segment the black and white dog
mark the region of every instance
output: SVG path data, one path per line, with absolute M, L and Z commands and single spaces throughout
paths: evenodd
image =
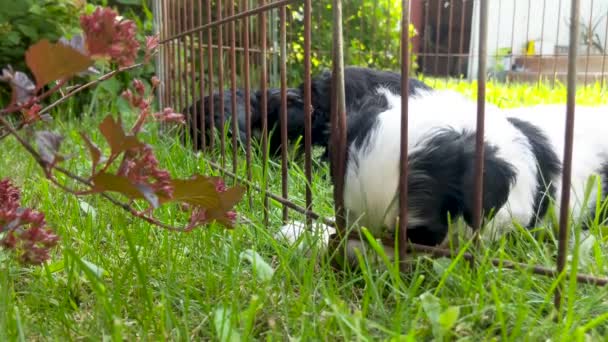
M 452 91 L 424 91 L 409 98 L 408 175 L 408 239 L 415 243 L 432 246 L 443 245 L 448 239 L 448 218 L 462 217 L 468 226 L 472 226 L 476 119 L 476 102 Z M 528 227 L 534 227 L 545 218 L 551 199 L 558 211 L 561 197 L 561 172 L 564 147 L 565 105 L 550 105 L 504 110 L 488 105 L 486 110 L 483 208 L 485 219 L 481 237 L 492 240 L 512 230 L 514 221 Z M 344 177 L 344 201 L 348 224 L 367 227 L 376 237 L 392 237 L 398 221 L 398 196 L 400 145 L 401 98 L 388 89 L 379 87 L 377 94 L 364 101 L 358 112 L 349 116 L 347 162 Z M 608 120 L 608 107 L 593 108 L 578 106 L 576 110 L 571 196 L 572 217 L 585 223 L 595 218 L 601 222 L 608 218 L 605 211 L 596 212 L 596 195 L 604 199 L 608 194 L 608 141 L 604 121 Z M 587 180 L 597 174 L 601 185 L 599 194 L 592 192 L 588 204 L 584 199 Z M 281 234 L 292 241 L 303 233 L 297 224 L 282 227 Z M 364 246 L 360 241 L 349 240 L 349 249 Z M 388 255 L 392 257 L 391 246 L 385 246 Z M 325 241 L 331 232 L 325 229 Z

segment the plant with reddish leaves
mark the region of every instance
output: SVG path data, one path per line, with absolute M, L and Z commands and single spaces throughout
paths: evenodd
M 57 244 L 59 237 L 52 232 L 47 226 L 44 214 L 29 208 L 25 208 L 21 207 L 20 198 L 20 191 L 7 179 L 0 180 L 0 233 L 4 233 L 4 237 L 0 241 L 0 246 L 6 249 L 13 251 L 21 262 L 25 264 L 39 264 L 49 259 L 49 250 Z
M 34 133 L 37 149 L 19 133 L 20 129 L 41 120 L 50 120 L 49 110 L 63 103 L 66 99 L 115 75 L 145 65 L 156 52 L 159 44 L 158 36 L 148 37 L 143 45 L 137 41 L 134 22 L 117 18 L 119 14 L 108 8 L 99 8 L 89 15 L 83 15 L 80 21 L 84 34 L 68 40 L 64 39 L 55 44 L 44 39 L 30 47 L 25 56 L 27 64 L 35 78 L 36 82 L 31 81 L 26 74 L 8 67 L 3 70 L 0 80 L 9 83 L 12 89 L 12 102 L 5 108 L 0 110 L 0 138 L 13 137 L 32 155 L 50 181 L 65 191 L 78 196 L 98 194 L 129 213 L 160 227 L 177 231 L 187 231 L 214 221 L 231 228 L 237 219 L 234 207 L 243 196 L 244 188 L 239 186 L 228 188 L 221 178 L 195 175 L 187 179 L 175 179 L 162 167 L 154 154 L 153 147 L 140 141 L 138 135 L 145 124 L 151 121 L 184 124 L 184 117 L 169 107 L 155 113 L 153 104 L 155 91 L 161 82 L 155 76 L 151 80 L 152 90 L 147 93 L 141 80 L 133 80 L 132 89 L 125 90 L 122 95 L 138 113 L 137 119 L 129 131 L 124 130 L 121 117 L 106 116 L 98 127 L 111 152 L 104 157 L 101 149 L 82 131 L 81 136 L 90 156 L 91 168 L 89 175 L 77 175 L 62 167 L 61 163 L 69 157 L 59 152 L 64 136 L 48 131 L 38 131 Z M 14 252 L 23 263 L 37 264 L 49 259 L 49 250 L 57 244 L 59 238 L 48 228 L 43 214 L 34 210 L 21 208 L 19 191 L 6 179 L 0 182 L 0 230 L 1 246 Z M 190 212 L 189 218 L 182 228 L 163 223 L 154 217 L 154 210 L 171 202 Z M 86 84 L 65 89 L 66 82 L 78 75 L 89 72 L 97 60 L 115 63 L 118 68 Z M 60 173 L 79 184 L 80 188 L 73 188 L 59 181 L 55 173 Z M 63 96 L 49 105 L 43 107 L 42 102 L 57 91 Z M 144 50 L 143 62 L 135 64 L 141 45 Z M 17 115 L 20 119 L 16 125 L 7 120 L 7 115 Z M 43 88 L 51 84 L 52 88 L 43 92 Z M 115 194 L 121 195 L 126 201 L 118 199 Z

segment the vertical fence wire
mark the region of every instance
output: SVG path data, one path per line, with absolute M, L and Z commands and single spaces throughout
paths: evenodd
M 260 65 L 260 89 L 261 93 L 260 106 L 260 111 L 262 127 L 262 167 L 263 191 L 262 195 L 263 215 L 263 223 L 268 227 L 269 203 L 267 194 L 268 186 L 268 130 L 269 132 L 268 125 L 267 104 L 268 98 L 267 85 L 267 32 L 266 11 L 262 11 L 259 15 L 259 41 L 261 52 L 259 55 Z M 265 0 L 260 0 L 259 3 L 261 6 L 265 6 Z
M 464 52 L 464 32 L 467 3 L 466 1 L 470 1 L 468 0 L 461 0 L 462 6 L 461 15 L 459 44 L 458 71 L 458 76 L 462 75 L 462 64 L 463 64 L 462 60 Z
M 282 197 L 286 199 L 288 198 L 288 164 L 287 160 L 288 156 L 287 118 L 287 67 L 286 63 L 287 59 L 286 6 L 281 6 L 280 11 L 280 76 L 281 98 L 280 126 L 281 142 L 281 178 L 282 182 L 281 191 Z M 288 210 L 288 206 L 282 204 L 282 219 L 285 224 L 287 222 L 289 213 Z
M 478 232 L 481 228 L 482 224 L 483 181 L 484 159 L 485 148 L 484 143 L 485 113 L 486 77 L 487 55 L 488 1 L 484 0 L 479 0 L 479 39 L 478 62 L 478 87 L 477 110 L 475 172 L 473 208 L 473 229 Z
M 236 76 L 237 72 L 236 53 L 236 25 L 235 20 L 231 20 L 229 28 L 230 32 L 230 59 L 231 81 L 231 98 L 232 130 L 232 168 L 233 174 L 237 175 L 238 165 L 238 144 L 237 137 L 240 137 L 237 113 L 236 91 L 237 83 Z M 228 4 L 229 8 L 228 15 L 232 17 L 235 13 L 234 7 L 235 5 L 234 0 L 229 0 Z M 234 182 L 238 181 L 235 177 Z
M 182 36 L 176 39 L 177 53 L 177 93 L 176 100 L 178 108 L 185 108 L 184 89 L 184 82 L 185 64 L 182 58 L 184 54 L 184 37 Z M 176 22 L 175 26 L 177 32 L 182 32 L 184 27 L 183 28 L 182 8 L 183 4 L 183 0 L 177 0 L 175 7 L 175 14 Z
M 212 28 L 210 25 L 207 30 L 207 57 L 208 67 L 207 71 L 208 79 L 207 81 L 208 85 L 208 110 L 206 113 L 210 118 L 205 120 L 210 124 L 209 131 L 209 146 L 212 152 L 214 151 L 215 143 L 215 121 L 214 86 L 214 72 L 215 70 L 213 64 L 213 49 Z M 211 24 L 212 20 L 211 0 L 206 0 L 207 24 Z M 212 153 L 210 158 L 213 158 L 214 153 Z
M 602 64 L 601 71 L 600 86 L 601 86 L 603 90 L 605 86 L 604 82 L 605 80 L 605 76 L 606 68 L 605 70 L 606 62 L 606 58 L 608 47 L 608 11 L 605 16 L 606 17 L 605 22 L 606 20 L 606 24 L 604 32 L 604 38 L 603 47 L 604 51 L 602 51 Z
M 554 59 L 552 75 L 552 86 L 555 86 L 556 81 L 557 77 L 557 69 L 558 61 L 561 57 L 556 47 L 554 54 Z M 560 21 L 557 21 L 556 36 L 556 42 L 559 42 L 560 32 Z M 557 17 L 561 19 L 562 0 L 559 0 L 558 9 L 558 13 Z
M 543 72 L 543 58 L 545 55 L 543 50 L 544 44 L 545 19 L 546 13 L 546 0 L 543 0 L 542 18 L 541 23 L 541 27 L 540 46 L 538 56 L 538 67 L 537 86 L 541 85 L 542 76 Z
M 179 85 L 177 81 L 177 76 L 178 74 L 177 69 L 178 67 L 177 58 L 179 51 L 177 41 L 178 40 L 172 37 L 170 42 L 171 50 L 171 78 L 174 82 L 172 87 L 174 92 L 171 95 L 171 106 L 174 108 L 178 108 L 177 97 L 179 93 L 178 89 Z M 177 0 L 170 2 L 170 14 L 171 26 L 170 28 L 171 32 L 171 36 L 174 36 L 178 32 L 177 27 L 177 22 L 175 13 L 177 6 Z
M 200 131 L 201 141 L 201 147 L 204 152 L 207 148 L 207 143 L 206 116 L 207 118 L 204 98 L 205 96 L 205 68 L 203 48 L 204 43 L 203 36 L 203 30 L 198 30 L 199 52 L 199 78 L 200 108 L 199 118 L 198 118 Z M 203 23 L 203 0 L 198 0 L 198 12 L 197 14 L 199 25 Z
M 438 70 L 440 55 L 440 41 L 441 27 L 441 23 L 442 5 L 443 1 L 436 1 L 437 5 L 436 21 L 435 30 L 435 48 L 434 69 L 434 74 L 436 75 L 438 74 Z
M 163 66 L 163 73 L 161 77 L 163 93 L 162 107 L 170 107 L 170 101 L 169 103 L 170 95 L 171 91 L 170 90 L 171 85 L 169 73 L 170 71 L 170 63 L 169 58 L 170 54 L 169 49 L 169 44 L 161 44 L 160 46 L 163 56 L 162 60 L 164 65 Z M 166 40 L 170 35 L 168 30 L 169 26 L 168 10 L 166 1 L 161 1 L 162 20 L 160 29 L 161 33 L 160 40 Z
M 452 37 L 453 15 L 454 1 L 453 1 L 448 4 L 449 8 L 448 31 L 448 40 L 447 55 L 446 78 L 446 84 L 449 79 L 451 67 L 452 43 Z M 409 25 L 408 27 L 408 32 L 409 30 Z
M 223 169 L 225 166 L 226 153 L 225 138 L 225 115 L 224 92 L 224 68 L 223 45 L 224 45 L 223 38 L 223 25 L 221 24 L 217 26 L 217 38 L 218 72 L 218 80 L 219 102 L 219 109 L 218 114 L 220 119 L 219 122 L 220 128 L 219 132 L 220 136 L 220 163 Z M 222 20 L 222 1 L 216 1 L 216 20 Z
M 304 141 L 305 145 L 305 166 L 306 188 L 306 210 L 312 210 L 312 172 L 311 157 L 312 159 L 311 136 L 312 124 L 311 119 L 312 113 L 311 90 L 311 17 L 312 11 L 311 4 L 311 0 L 304 0 L 304 103 L 305 125 Z M 312 219 L 308 216 L 306 221 L 308 228 L 312 223 Z
M 594 27 L 593 22 L 593 16 L 594 0 L 591 0 L 589 15 L 588 33 L 587 31 L 585 38 L 584 36 L 585 42 L 583 42 L 587 45 L 586 58 L 585 68 L 584 81 L 584 85 L 586 86 L 588 81 L 588 77 L 589 63 L 591 51 L 592 42 L 594 38 L 593 36 L 594 32 L 592 31 Z
M 332 171 L 333 175 L 332 179 L 335 179 L 334 190 L 334 203 L 337 229 L 341 232 L 338 237 L 344 236 L 345 221 L 344 210 L 344 178 L 346 151 L 346 115 L 344 73 L 344 59 L 343 52 L 344 48 L 343 29 L 342 23 L 343 19 L 342 4 L 342 0 L 333 0 L 333 4 L 332 8 L 334 25 L 333 30 L 332 59 L 332 88 L 331 125 Z
M 249 39 L 249 16 L 244 17 L 243 34 L 244 60 L 243 62 L 244 68 L 244 84 L 245 94 L 246 136 L 246 164 L 247 190 L 249 205 L 251 209 L 253 206 L 253 202 L 250 184 L 252 180 L 251 149 L 251 101 L 249 101 L 250 97 L 250 62 Z M 248 11 L 248 0 L 244 0 L 242 3 L 244 12 Z
M 197 130 L 198 126 L 198 107 L 195 100 L 196 100 L 197 88 L 195 80 L 196 80 L 196 53 L 197 45 L 200 50 L 200 41 L 195 45 L 195 33 L 193 32 L 188 36 L 190 44 L 189 54 L 190 56 L 190 79 L 191 83 L 190 86 L 191 96 L 188 102 L 189 104 L 193 104 L 191 113 L 188 116 L 189 119 L 188 126 L 193 128 L 189 130 L 189 131 L 192 136 L 194 150 L 199 150 L 199 137 L 202 133 Z M 194 14 L 194 0 L 187 0 L 188 4 L 188 10 L 186 11 L 191 27 L 195 27 L 196 26 Z
M 560 210 L 559 223 L 559 235 L 557 265 L 557 273 L 561 274 L 565 269 L 568 239 L 569 215 L 571 176 L 573 144 L 573 138 L 575 107 L 577 71 L 577 52 L 579 37 L 579 28 L 580 0 L 571 0 L 571 9 L 568 63 L 567 86 L 567 109 L 563 169 Z M 554 298 L 554 303 L 557 310 L 561 307 L 562 299 L 563 281 L 562 280 L 556 290 Z
M 185 35 L 181 38 L 182 42 L 181 46 L 182 46 L 179 63 L 182 65 L 182 71 L 180 74 L 180 79 L 183 81 L 181 89 L 180 87 L 181 99 L 181 104 L 179 108 L 185 108 L 190 99 L 188 98 L 189 92 L 189 81 L 190 77 L 188 75 L 188 58 L 189 44 L 188 37 L 189 36 Z M 188 0 L 181 0 L 179 10 L 181 16 L 180 21 L 180 31 L 188 30 L 188 21 L 187 4 Z
M 398 242 L 398 254 L 401 270 L 405 265 L 407 250 L 407 228 L 408 206 L 408 130 L 408 91 L 409 82 L 408 78 L 409 72 L 409 25 L 410 1 L 406 0 L 402 0 L 401 37 L 401 99 L 402 103 L 401 120 L 400 160 L 399 198 L 399 213 Z

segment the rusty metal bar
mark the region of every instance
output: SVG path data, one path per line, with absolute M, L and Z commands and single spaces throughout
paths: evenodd
M 235 21 L 230 21 L 230 47 L 231 91 L 231 95 L 232 131 L 232 161 L 233 173 L 236 174 L 238 169 L 238 143 L 237 138 L 239 135 L 239 128 L 237 111 L 236 92 L 236 75 L 237 71 L 236 56 L 236 25 Z M 228 16 L 234 16 L 234 0 L 229 0 L 229 8 Z
M 286 6 L 282 6 L 280 9 L 280 71 L 281 93 L 281 103 L 280 122 L 281 128 L 280 132 L 281 136 L 281 162 L 282 198 L 288 198 L 288 152 L 287 121 L 287 69 L 286 62 L 287 58 L 286 37 Z M 287 222 L 288 218 L 288 207 L 283 204 L 282 211 L 282 216 L 283 222 Z
M 182 57 L 184 45 L 186 45 L 182 41 L 182 37 L 176 39 L 177 49 L 177 81 L 177 91 L 178 91 L 176 99 L 178 102 L 178 108 L 185 108 L 184 91 L 184 84 L 185 80 L 184 75 L 185 71 L 184 69 L 185 65 L 184 65 Z M 182 0 L 176 0 L 176 25 L 177 31 L 181 31 L 183 22 L 182 15 Z
M 484 143 L 485 112 L 486 77 L 487 55 L 487 50 L 488 4 L 486 0 L 481 0 L 479 10 L 479 31 L 478 72 L 477 70 L 478 82 L 477 115 L 476 140 L 475 175 L 474 190 L 473 213 L 473 229 L 478 232 L 482 227 L 483 208 L 482 206 L 483 196 L 484 152 L 485 148 Z
M 304 0 L 304 78 L 304 98 L 305 128 L 304 140 L 305 146 L 305 174 L 307 183 L 306 184 L 306 210 L 312 210 L 312 191 L 311 187 L 312 177 L 312 169 L 311 160 L 312 156 L 311 139 L 312 124 L 311 119 L 312 114 L 311 91 L 311 0 Z M 312 221 L 307 217 L 307 226 L 311 227 Z
M 442 1 L 437 1 L 437 13 L 436 17 L 435 38 L 435 52 L 434 65 L 434 69 L 433 71 L 435 76 L 439 75 L 438 74 L 439 51 L 440 31 L 441 16 L 442 8 L 441 3 L 442 5 Z
M 184 32 L 179 33 L 159 43 L 164 43 L 165 41 L 178 38 L 196 31 L 207 29 L 216 26 L 228 23 L 231 21 L 233 21 L 245 18 L 285 5 L 297 2 L 302 0 L 277 0 L 266 5 L 262 6 L 249 10 L 248 11 L 246 1 L 244 1 L 245 5 L 244 10 L 239 13 L 232 16 L 228 17 L 205 24 Z
M 169 47 L 169 43 L 160 45 L 163 56 L 163 73 L 162 77 L 163 101 L 162 107 L 166 107 L 170 106 L 170 92 L 169 71 L 169 58 L 170 54 Z M 162 39 L 170 35 L 169 34 L 168 30 L 169 28 L 168 11 L 167 2 L 163 0 L 161 4 L 162 12 L 162 18 L 160 30 Z
M 447 58 L 446 77 L 446 85 L 449 78 L 450 74 L 451 59 L 452 55 L 451 56 L 452 38 L 453 14 L 453 10 L 454 6 L 453 2 L 448 3 L 450 7 L 449 11 L 448 28 L 448 49 L 447 54 L 448 54 Z M 408 33 L 409 31 L 409 26 L 408 28 Z
M 174 39 L 169 41 L 171 51 L 170 66 L 171 78 L 170 82 L 172 85 L 171 103 L 173 108 L 178 108 L 177 96 L 179 92 L 177 88 L 177 64 L 176 66 L 178 52 L 177 47 L 177 43 Z M 173 33 L 177 31 L 177 22 L 175 16 L 175 12 L 177 3 L 174 0 L 169 7 L 170 19 L 171 24 L 170 27 L 170 31 Z
M 502 0 L 498 0 L 497 17 L 497 21 L 495 25 L 497 34 L 496 37 L 496 42 L 495 46 L 494 55 L 492 56 L 494 61 L 498 60 L 497 59 L 499 49 L 500 33 L 501 25 Z
M 210 134 L 209 139 L 210 139 L 209 144 L 211 151 L 214 151 L 215 141 L 215 123 L 214 88 L 214 78 L 213 53 L 212 49 L 207 49 L 208 57 L 208 68 L 207 72 L 209 85 L 208 86 L 209 91 L 208 92 L 209 99 L 208 106 L 209 104 L 208 112 L 205 114 L 209 115 L 209 120 L 210 126 L 209 130 Z M 207 20 L 208 24 L 212 22 L 211 0 L 206 0 Z M 207 40 L 209 45 L 211 45 L 213 40 L 211 26 L 209 26 L 207 30 Z
M 191 91 L 192 91 L 191 96 L 188 102 L 192 104 L 192 111 L 189 115 L 191 119 L 189 125 L 195 129 L 190 130 L 192 131 L 193 146 L 195 151 L 199 149 L 199 139 L 198 137 L 201 132 L 197 133 L 198 123 L 198 107 L 196 103 L 196 66 L 195 49 L 194 40 L 194 33 L 189 36 L 190 46 L 190 61 L 191 65 L 190 67 L 191 75 L 190 73 Z M 194 0 L 188 0 L 190 10 L 186 11 L 187 15 L 190 19 L 190 24 L 195 27 L 194 8 Z
M 586 62 L 585 69 L 584 81 L 584 85 L 587 86 L 588 82 L 589 57 L 591 53 L 591 42 L 585 42 L 587 46 Z M 594 2 L 595 1 L 591 0 L 590 12 L 589 17 L 589 24 L 588 28 L 589 32 L 587 37 L 585 37 L 586 40 L 593 39 L 593 32 L 591 31 L 593 28 L 593 14 Z
M 249 41 L 249 16 L 245 16 L 244 19 L 243 46 L 244 44 L 244 85 L 245 91 L 246 127 L 246 165 L 247 181 L 251 183 L 252 177 L 251 154 L 251 101 L 249 101 L 250 97 L 250 64 Z M 250 209 L 253 207 L 253 202 L 250 189 L 248 185 L 247 190 Z M 242 3 L 243 7 L 243 13 L 248 13 L 248 0 L 244 0 Z
M 217 43 L 218 47 L 217 51 L 218 55 L 218 80 L 219 96 L 219 100 L 220 134 L 220 158 L 222 166 L 225 166 L 225 116 L 224 93 L 224 73 L 223 46 L 223 29 L 222 25 L 217 25 Z M 222 13 L 222 1 L 216 1 L 217 19 L 221 21 Z
M 201 102 L 199 117 L 199 126 L 201 137 L 201 147 L 204 152 L 207 148 L 207 144 L 206 137 L 207 139 L 206 124 L 206 115 L 204 99 L 205 95 L 205 73 L 204 58 L 203 49 L 199 45 L 199 82 L 200 104 Z M 203 23 L 203 4 L 202 0 L 198 0 L 198 19 L 199 23 Z M 203 45 L 202 44 L 203 40 L 203 30 L 198 31 L 198 36 L 199 44 Z
M 552 86 L 555 86 L 555 84 L 557 77 L 557 61 L 558 53 L 556 48 L 554 52 L 553 73 Z M 556 35 L 556 42 L 559 42 L 560 30 L 560 23 L 558 20 L 557 24 Z M 559 0 L 558 9 L 558 13 L 557 17 L 561 19 L 561 14 L 562 0 Z
M 527 13 L 528 13 L 527 17 L 526 32 L 526 50 L 525 54 L 527 55 L 527 49 L 529 42 L 529 37 L 530 21 L 531 9 L 531 5 L 532 1 L 528 1 L 528 8 Z
M 469 55 L 467 54 L 463 54 L 464 46 L 464 29 L 465 23 L 466 5 L 466 1 L 468 0 L 462 0 L 461 22 L 460 25 L 460 35 L 458 61 L 458 76 L 462 75 L 462 58 L 463 56 L 467 56 Z M 468 61 L 468 57 L 467 58 L 467 63 Z
M 600 86 L 603 90 L 605 87 L 604 81 L 605 75 L 605 69 L 606 57 L 607 53 L 606 51 L 608 47 L 608 19 L 606 21 L 606 25 L 604 35 L 605 33 L 604 40 L 604 45 L 603 43 L 604 49 L 602 58 L 601 79 Z M 608 18 L 608 14 L 607 13 L 607 18 Z
M 181 60 L 179 62 L 182 66 L 182 73 L 179 78 L 182 79 L 183 85 L 181 92 L 182 97 L 182 101 L 181 108 L 185 108 L 188 104 L 189 100 L 188 97 L 189 85 L 188 64 L 188 54 L 189 48 L 188 35 L 181 38 L 183 42 L 182 44 L 183 50 L 181 57 L 180 55 Z M 181 0 L 180 11 L 181 15 L 180 26 L 180 31 L 188 28 L 188 21 L 187 4 L 188 0 Z
M 575 109 L 577 66 L 577 51 L 579 39 L 579 28 L 580 0 L 571 0 L 571 9 L 568 66 L 567 85 L 567 111 L 563 168 L 560 211 L 558 252 L 557 265 L 557 273 L 561 274 L 565 269 L 568 239 L 569 215 L 571 176 L 573 144 L 573 136 Z M 561 306 L 562 298 L 563 280 L 556 289 L 554 300 L 555 307 L 559 311 Z
M 401 95 L 402 107 L 401 116 L 400 165 L 399 192 L 399 215 L 398 240 L 398 255 L 401 267 L 406 265 L 402 262 L 406 260 L 407 250 L 406 248 L 407 244 L 408 191 L 408 110 L 409 99 L 408 92 L 409 84 L 408 80 L 409 74 L 409 15 L 410 11 L 409 7 L 410 1 L 406 0 L 402 0 L 401 49 Z
M 540 48 L 538 62 L 538 82 L 537 86 L 540 86 L 541 78 L 542 80 L 543 60 L 543 56 L 544 34 L 545 27 L 546 5 L 546 0 L 543 0 L 543 8 L 541 26 L 541 35 Z
M 259 15 L 259 21 L 260 29 L 259 36 L 262 53 L 259 57 L 261 70 L 260 71 L 260 81 L 261 97 L 260 104 L 262 127 L 262 157 L 263 191 L 262 195 L 264 224 L 268 227 L 269 203 L 267 194 L 268 170 L 268 132 L 269 134 L 267 115 L 267 63 L 266 59 L 267 41 L 267 27 L 266 12 L 261 12 Z M 261 6 L 265 6 L 265 0 L 258 0 Z
M 515 30 L 515 21 L 517 8 L 516 5 L 518 1 L 514 0 L 516 1 L 513 1 L 513 14 L 512 18 L 511 35 L 511 43 L 510 45 L 511 49 L 510 64 L 509 64 L 512 68 L 513 63 L 513 59 L 515 54 L 514 42 Z
M 423 46 L 423 53 L 424 57 L 422 61 L 422 72 L 426 72 L 427 60 L 428 49 L 428 45 L 430 38 L 430 34 L 428 33 L 429 23 L 429 14 L 430 0 L 425 0 L 424 7 L 424 19 Z
M 344 207 L 344 185 L 345 163 L 347 144 L 346 133 L 346 114 L 345 95 L 344 72 L 344 62 L 343 49 L 344 51 L 342 1 L 340 0 L 334 0 L 332 8 L 334 24 L 333 29 L 332 60 L 332 88 L 331 101 L 332 105 L 331 110 L 331 128 L 332 168 L 334 183 L 334 204 L 337 229 L 340 231 L 339 237 L 343 236 L 345 226 Z

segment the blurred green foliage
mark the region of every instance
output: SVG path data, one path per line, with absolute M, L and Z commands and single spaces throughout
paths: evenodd
M 108 6 L 116 9 L 121 16 L 135 21 L 138 31 L 138 40 L 143 43 L 145 35 L 153 34 L 153 13 L 149 8 L 147 0 L 88 0 L 0 0 L 0 69 L 10 65 L 16 70 L 23 71 L 31 75 L 25 63 L 25 51 L 33 44 L 42 39 L 56 41 L 63 37 L 69 38 L 81 32 L 79 18 L 81 14 L 93 12 L 96 6 Z M 69 108 L 76 108 L 78 112 L 72 113 L 78 116 L 82 113 L 90 113 L 94 111 L 99 101 L 115 100 L 124 88 L 129 85 L 134 78 L 141 78 L 143 82 L 149 80 L 154 73 L 154 65 L 148 65 L 143 68 L 133 70 L 132 72 L 119 74 L 113 79 L 104 82 L 98 87 L 93 88 L 70 100 L 74 103 Z M 0 83 L 0 107 L 4 107 L 10 99 L 10 89 L 6 83 Z M 72 81 L 72 85 L 88 81 L 99 76 L 92 75 Z M 97 65 L 98 69 L 103 72 L 109 71 L 109 65 Z M 57 94 L 50 99 L 54 99 L 61 95 Z
M 355 65 L 387 70 L 399 71 L 401 64 L 401 24 L 402 0 L 351 0 L 343 2 L 343 19 L 344 59 L 345 65 Z M 321 69 L 331 67 L 331 53 L 333 42 L 333 15 L 332 6 L 329 1 L 312 1 L 312 18 L 311 61 L 313 73 Z M 288 35 L 288 61 L 289 79 L 299 79 L 303 75 L 304 43 L 304 25 L 303 4 L 289 5 L 291 17 L 287 25 Z M 415 56 L 411 58 L 411 73 L 416 70 Z M 409 38 L 413 37 L 415 33 L 414 27 L 410 24 L 409 31 Z

